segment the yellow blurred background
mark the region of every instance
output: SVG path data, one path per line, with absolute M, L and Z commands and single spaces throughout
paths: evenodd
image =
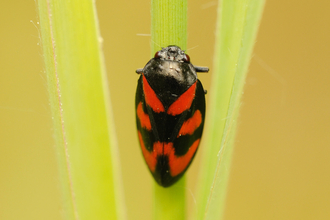
M 330 61 L 330 17 L 329 13 L 330 1 L 280 0 L 267 2 L 265 8 L 245 86 L 229 185 L 225 220 L 247 219 L 330 219 Z M 0 163 L 0 220 L 56 220 L 61 219 L 61 210 L 58 178 L 54 142 L 52 138 L 52 126 L 41 50 L 39 40 L 37 9 L 34 1 L 13 0 L 0 2 Z M 129 219 L 140 219 L 147 220 L 151 218 L 151 194 L 152 178 L 145 165 L 137 142 L 134 115 L 134 102 L 135 90 L 138 77 L 134 72 L 136 68 L 142 68 L 150 58 L 150 37 L 139 34 L 150 34 L 150 1 L 142 1 L 96 0 L 102 36 L 104 40 L 104 51 L 112 98 L 120 150 L 125 194 Z M 211 70 L 210 74 L 199 74 L 205 88 L 209 89 L 212 69 L 216 7 L 217 1 L 189 1 L 188 20 L 188 52 L 194 65 L 210 66 Z M 194 209 L 194 184 L 200 160 L 200 153 L 188 171 L 187 196 L 189 200 L 189 211 Z

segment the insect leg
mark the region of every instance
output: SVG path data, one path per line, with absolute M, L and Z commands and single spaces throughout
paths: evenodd
M 140 68 L 136 70 L 137 75 L 138 74 L 141 74 L 143 72 L 143 68 Z
M 194 66 L 194 67 L 197 73 L 198 72 L 208 72 L 209 70 L 209 68 L 207 67 Z

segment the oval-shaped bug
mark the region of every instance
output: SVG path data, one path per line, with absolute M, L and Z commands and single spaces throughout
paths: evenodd
M 136 114 L 136 122 L 139 140 L 142 152 L 149 169 L 157 183 L 164 187 L 170 186 L 180 179 L 191 163 L 194 157 L 200 142 L 203 130 L 205 115 L 205 92 L 201 83 L 197 78 L 196 72 L 208 72 L 209 68 L 194 66 L 190 63 L 190 58 L 179 46 L 171 45 L 157 52 L 154 57 L 146 65 L 143 69 L 138 69 L 135 71 L 141 75 L 138 81 L 135 104 Z

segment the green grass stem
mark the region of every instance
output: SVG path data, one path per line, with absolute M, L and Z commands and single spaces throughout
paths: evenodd
M 212 84 L 207 115 L 208 119 L 206 124 L 204 149 L 197 192 L 197 215 L 195 219 L 207 219 L 211 220 L 216 219 L 223 219 L 224 213 L 226 194 L 236 129 L 236 125 L 239 111 L 240 103 L 248 67 L 251 57 L 253 46 L 255 42 L 257 30 L 259 25 L 265 0 L 220 0 L 218 7 L 218 12 L 214 61 L 214 68 L 211 70 L 213 75 Z
M 100 37 L 94 1 L 88 0 L 38 0 L 42 48 L 43 48 L 51 111 L 54 124 L 54 135 L 60 174 L 60 179 L 63 195 L 63 212 L 66 219 L 82 220 L 86 219 L 125 219 L 122 191 L 120 181 L 120 170 L 117 151 L 116 138 L 114 134 L 113 122 L 108 85 L 100 42 Z
M 180 47 L 184 50 L 187 48 L 187 0 L 151 0 L 151 35 L 152 43 L 151 50 L 152 56 L 162 47 L 166 47 L 169 45 L 176 45 Z M 153 220 L 185 220 L 185 176 L 179 182 L 168 188 L 159 187 L 155 181 L 153 184 Z

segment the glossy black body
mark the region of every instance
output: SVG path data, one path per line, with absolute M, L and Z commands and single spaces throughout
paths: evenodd
M 209 68 L 201 67 L 195 67 L 189 62 L 185 62 L 181 60 L 162 59 L 156 54 L 156 58 L 152 58 L 143 69 L 136 70 L 138 73 L 142 73 L 139 79 L 136 92 L 135 107 L 137 110 L 139 103 L 142 103 L 143 111 L 149 115 L 152 130 L 150 131 L 141 127 L 140 120 L 136 115 L 137 130 L 142 134 L 143 142 L 147 150 L 151 153 L 153 152 L 153 144 L 157 142 L 172 143 L 175 150 L 175 156 L 178 157 L 184 156 L 195 141 L 201 138 L 204 126 L 205 112 L 205 93 L 201 82 L 197 79 L 196 68 L 201 68 L 202 72 L 207 72 Z M 190 165 L 197 150 L 196 150 L 185 169 L 176 176 L 172 176 L 169 171 L 169 158 L 165 155 L 158 155 L 156 168 L 154 172 L 150 170 L 154 178 L 158 184 L 164 187 L 170 186 L 180 179 Z M 190 108 L 184 111 L 180 114 L 174 116 L 167 113 L 168 108 L 184 93 L 194 84 L 196 83 L 195 95 Z M 143 89 L 143 75 L 165 108 L 164 112 L 156 113 L 150 106 L 146 104 L 145 95 Z M 190 135 L 178 136 L 179 131 L 185 121 L 191 118 L 197 109 L 202 113 L 202 124 Z M 177 46 L 170 46 L 164 49 L 166 49 Z M 173 56 L 176 57 L 175 53 Z

